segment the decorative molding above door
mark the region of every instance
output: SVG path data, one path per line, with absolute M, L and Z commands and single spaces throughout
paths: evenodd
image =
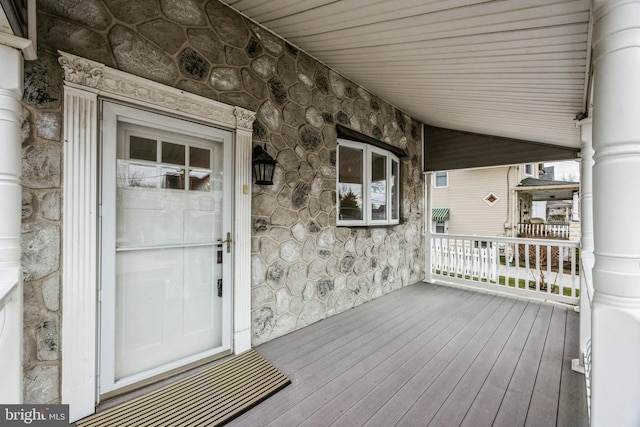
M 226 128 L 252 131 L 252 125 L 255 118 L 255 113 L 240 107 L 229 105 L 193 94 L 121 71 L 109 67 L 103 64 L 70 54 L 65 52 L 59 51 L 60 56 L 58 60 L 64 71 L 65 85 L 73 87 L 80 87 L 90 91 L 96 91 L 100 94 L 110 98 L 133 102 L 138 105 L 144 103 L 154 108 L 173 113 L 178 113 L 182 116 L 196 118 Z

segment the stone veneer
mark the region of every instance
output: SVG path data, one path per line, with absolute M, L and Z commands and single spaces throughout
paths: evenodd
M 22 261 L 24 285 L 24 345 L 23 354 L 24 376 L 24 401 L 30 403 L 57 403 L 59 398 L 60 354 L 59 348 L 60 328 L 60 294 L 61 230 L 62 134 L 61 106 L 62 100 L 62 73 L 53 57 L 44 57 L 38 62 L 25 62 L 25 90 L 23 99 L 22 132 L 23 153 L 22 158 Z
M 54 403 L 59 401 L 60 271 L 62 142 L 61 137 L 62 72 L 55 53 L 59 49 L 94 60 L 115 68 L 215 100 L 257 111 L 253 143 L 263 145 L 279 161 L 274 186 L 252 186 L 252 259 L 246 261 L 252 270 L 252 334 L 254 346 L 422 279 L 424 267 L 422 212 L 423 178 L 420 169 L 421 125 L 405 114 L 217 1 L 173 0 L 42 0 L 38 1 L 39 60 L 25 63 L 23 146 L 23 263 L 25 283 L 25 401 L 31 403 Z M 404 150 L 408 156 L 402 160 L 401 225 L 385 227 L 336 227 L 336 123 L 345 126 Z

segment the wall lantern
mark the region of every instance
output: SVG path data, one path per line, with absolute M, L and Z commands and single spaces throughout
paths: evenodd
M 273 178 L 277 161 L 272 158 L 266 151 L 266 145 L 264 147 L 258 146 L 254 147 L 252 157 L 253 173 L 256 179 L 255 183 L 261 185 L 273 185 Z

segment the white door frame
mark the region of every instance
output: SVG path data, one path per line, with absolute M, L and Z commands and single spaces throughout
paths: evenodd
M 98 140 L 99 97 L 126 102 L 133 105 L 168 113 L 233 131 L 234 194 L 233 255 L 233 329 L 232 352 L 239 354 L 251 348 L 251 273 L 247 265 L 251 252 L 251 175 L 252 125 L 256 113 L 238 107 L 234 107 L 141 78 L 71 54 L 60 52 L 59 62 L 64 70 L 64 173 L 63 234 L 62 363 L 62 403 L 70 404 L 70 421 L 74 421 L 95 412 L 97 394 L 98 326 L 97 322 L 98 290 Z

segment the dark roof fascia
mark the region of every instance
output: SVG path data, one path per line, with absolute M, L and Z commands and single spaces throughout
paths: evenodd
M 386 143 L 341 125 L 337 124 L 336 127 L 338 137 L 341 138 L 351 140 L 368 144 L 388 151 L 400 158 L 407 157 L 407 153 L 403 150 L 399 148 Z
M 429 172 L 460 169 L 501 166 L 528 163 L 534 163 L 575 159 L 579 156 L 580 149 L 543 143 L 475 133 L 425 125 L 424 130 L 424 171 Z

